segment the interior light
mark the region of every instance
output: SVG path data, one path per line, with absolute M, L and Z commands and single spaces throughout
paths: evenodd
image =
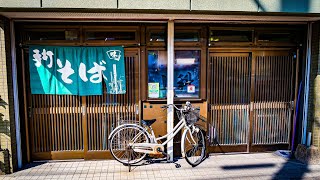
M 190 65 L 195 63 L 195 58 L 177 58 L 176 61 L 177 64 L 186 65 Z

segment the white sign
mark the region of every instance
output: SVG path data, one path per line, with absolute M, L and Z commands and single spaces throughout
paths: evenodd
M 159 87 L 159 83 L 148 83 L 148 97 L 151 98 L 159 98 L 160 91 Z
M 195 93 L 195 86 L 193 85 L 188 85 L 187 88 L 187 93 Z

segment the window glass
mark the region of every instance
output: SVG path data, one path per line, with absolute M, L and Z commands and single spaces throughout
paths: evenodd
M 150 37 L 149 41 L 152 42 L 164 42 L 166 37 L 165 32 L 150 32 Z
M 27 32 L 28 41 L 29 40 L 45 41 L 48 40 L 78 40 L 79 38 L 79 31 L 74 30 L 70 30 L 64 31 L 66 30 L 63 30 L 59 31 L 31 31 Z
M 96 31 L 88 31 L 90 32 L 86 32 L 86 40 L 102 40 L 107 41 L 124 40 L 135 40 L 135 32 L 114 32 Z
M 174 77 L 174 79 L 175 97 L 184 98 L 195 98 L 199 97 L 199 84 L 200 58 L 200 51 L 198 50 L 176 50 L 175 53 Z
M 175 53 L 174 76 L 174 92 L 176 98 L 199 98 L 199 84 L 200 60 L 200 51 L 196 50 L 176 50 Z M 166 98 L 167 88 L 167 51 L 148 51 L 148 98 Z
M 198 42 L 199 40 L 199 33 L 197 32 L 175 32 L 174 39 L 174 41 L 179 42 Z
M 260 33 L 258 36 L 258 41 L 261 42 L 295 42 L 296 36 L 295 38 L 294 34 L 287 32 L 283 32 L 285 33 Z
M 151 98 L 166 98 L 167 80 L 167 52 L 165 51 L 148 51 L 148 97 Z
M 210 33 L 210 41 L 213 42 L 251 42 L 253 41 L 252 34 L 253 36 L 253 32 L 251 31 L 245 31 L 227 30 L 212 30 Z

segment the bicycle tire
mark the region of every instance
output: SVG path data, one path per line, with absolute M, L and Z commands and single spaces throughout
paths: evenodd
M 205 159 L 206 147 L 205 137 L 200 127 L 198 132 L 194 131 L 192 134 L 193 137 L 196 142 L 196 144 L 192 143 L 191 137 L 189 132 L 187 132 L 191 130 L 188 129 L 186 133 L 184 133 L 184 135 L 182 139 L 184 145 L 183 149 L 184 147 L 185 158 L 188 163 L 189 164 L 193 167 L 197 166 L 198 165 Z
M 134 142 L 138 143 L 149 143 L 150 139 L 146 131 L 141 126 L 133 125 L 126 125 L 112 133 L 112 135 L 109 140 L 109 149 L 114 159 L 121 163 L 125 165 L 134 164 L 141 162 L 145 157 L 147 153 L 142 153 L 134 152 L 131 148 L 131 151 L 128 145 L 131 140 L 132 142 L 132 135 L 134 136 L 140 132 L 142 133 L 143 137 L 138 139 L 138 142 L 136 141 Z

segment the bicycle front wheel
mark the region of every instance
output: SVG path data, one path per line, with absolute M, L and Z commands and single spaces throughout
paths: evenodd
M 121 128 L 119 129 L 115 132 L 113 134 L 110 138 L 109 145 L 109 149 L 113 157 L 118 161 L 126 165 L 131 164 L 135 164 L 141 161 L 145 158 L 146 154 L 147 153 L 142 153 L 136 152 L 131 149 L 130 144 L 137 143 L 149 143 L 150 141 L 146 131 L 141 127 L 132 125 L 128 125 Z
M 206 147 L 205 142 L 205 138 L 202 131 L 198 128 L 194 128 L 193 130 L 191 129 L 185 130 L 188 132 L 184 133 L 183 141 L 184 147 L 183 146 L 186 161 L 193 167 L 194 167 L 200 164 L 204 158 L 205 156 L 205 151 Z

